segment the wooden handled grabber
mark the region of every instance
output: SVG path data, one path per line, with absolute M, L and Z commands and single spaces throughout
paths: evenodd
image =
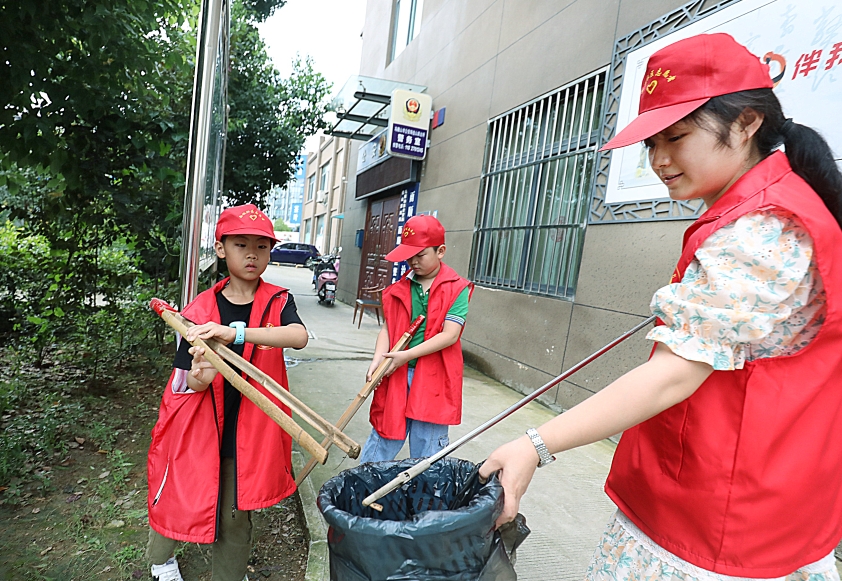
M 412 479 L 425 471 L 437 461 L 453 452 L 466 443 L 526 405 L 565 379 L 578 371 L 637 332 L 655 321 L 656 317 L 651 316 L 638 324 L 597 351 L 593 353 L 572 367 L 486 422 L 432 456 L 424 459 L 403 472 L 362 501 L 363 506 L 370 507 L 381 512 L 382 508 L 376 501 L 402 486 Z
M 217 341 L 196 339 L 191 344 L 205 349 L 205 358 L 239 391 L 263 411 L 319 462 L 325 464 L 328 455 L 327 450 L 297 424 L 271 400 L 253 386 L 223 361 L 223 358 L 239 368 L 253 379 L 279 400 L 299 415 L 346 453 L 355 458 L 359 455 L 360 446 L 313 411 L 262 371 Z M 194 325 L 161 299 L 152 299 L 149 306 L 163 318 L 165 322 L 184 337 L 189 327 Z
M 348 424 L 367 398 L 378 385 L 388 370 L 391 363 L 390 359 L 386 358 L 381 362 L 372 375 L 371 380 L 367 382 L 334 426 L 342 431 Z M 398 340 L 389 352 L 392 353 L 404 350 L 425 319 L 424 315 L 419 315 L 412 323 L 409 328 Z M 300 485 L 315 467 L 315 461 L 311 459 L 303 468 L 296 478 L 296 485 Z M 321 445 L 327 449 L 331 446 L 331 442 L 326 438 Z

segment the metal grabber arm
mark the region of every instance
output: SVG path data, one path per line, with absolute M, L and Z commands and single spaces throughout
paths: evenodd
M 651 316 L 584 359 L 546 384 L 459 439 L 431 457 L 422 460 L 364 499 L 361 504 L 379 510 L 383 510 L 376 501 L 402 486 L 416 476 L 422 473 L 439 460 L 447 456 L 463 445 L 535 399 L 568 377 L 572 375 L 643 328 L 655 321 L 656 316 Z

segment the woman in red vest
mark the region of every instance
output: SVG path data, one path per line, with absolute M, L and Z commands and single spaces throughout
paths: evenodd
M 484 476 L 499 470 L 507 504 L 498 524 L 511 519 L 537 467 L 553 461 L 552 454 L 622 433 L 605 489 L 617 506 L 586 577 L 597 581 L 632 578 L 698 580 L 740 578 L 838 580 L 833 552 L 842 537 L 842 442 L 838 429 L 842 415 L 842 180 L 828 145 L 815 131 L 784 117 L 766 64 L 726 34 L 710 34 L 679 41 L 651 55 L 641 89 L 639 116 L 603 148 L 608 150 L 644 141 L 652 168 L 676 200 L 704 199 L 707 210 L 685 233 L 682 254 L 669 285 L 657 291 L 650 306 L 660 321 L 647 337 L 657 342 L 650 359 L 579 405 L 494 452 L 480 470 Z

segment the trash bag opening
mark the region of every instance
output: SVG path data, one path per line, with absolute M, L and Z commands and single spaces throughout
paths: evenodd
M 379 512 L 362 505 L 362 500 L 376 490 L 419 461 L 417 458 L 404 461 L 365 464 L 344 472 L 341 479 L 336 477 L 325 484 L 319 496 L 320 506 L 322 501 L 351 516 L 393 521 L 407 521 L 425 512 L 456 510 L 468 507 L 472 504 L 485 502 L 493 505 L 500 495 L 496 482 L 491 486 L 478 482 L 478 466 L 468 461 L 453 459 L 435 464 L 422 474 L 378 501 L 384 508 Z
M 380 462 L 361 467 L 355 473 L 347 474 L 343 486 L 330 496 L 331 502 L 335 507 L 354 516 L 384 520 L 399 521 L 408 520 L 422 513 L 437 510 L 457 510 L 470 504 L 482 487 L 476 475 L 478 466 L 463 460 L 432 467 L 419 477 L 414 478 L 400 488 L 388 494 L 378 501 L 384 508 L 379 512 L 362 505 L 363 499 L 419 460 L 413 459 L 398 464 L 391 462 Z

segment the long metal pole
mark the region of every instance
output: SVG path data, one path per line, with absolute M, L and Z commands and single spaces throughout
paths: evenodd
M 188 144 L 188 163 L 185 190 L 180 276 L 182 284 L 181 309 L 196 297 L 198 285 L 199 255 L 202 221 L 202 210 L 205 200 L 208 152 L 208 143 L 210 139 L 214 75 L 219 45 L 220 24 L 222 17 L 223 0 L 203 0 L 199 20 L 194 88 L 191 115 L 190 140 Z
M 572 375 L 643 328 L 655 321 L 656 316 L 651 316 L 584 359 L 546 384 L 478 427 L 473 430 L 434 455 L 421 461 L 407 470 L 401 473 L 391 481 L 364 499 L 362 504 L 368 507 L 384 496 L 397 489 L 416 476 L 422 473 L 437 461 L 453 452 L 466 443 L 526 405 L 568 377 Z M 378 509 L 377 505 L 372 507 Z

